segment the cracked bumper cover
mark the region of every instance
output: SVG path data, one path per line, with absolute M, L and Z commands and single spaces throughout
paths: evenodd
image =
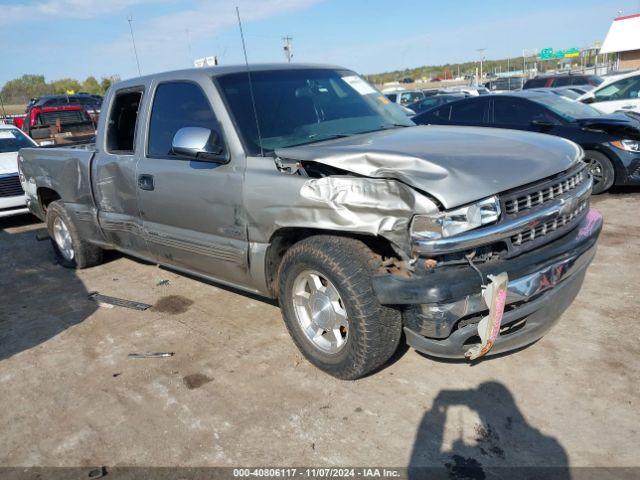
M 489 355 L 523 347 L 541 338 L 555 323 L 572 302 L 581 287 L 586 270 L 595 255 L 597 239 L 602 228 L 602 218 L 598 212 L 592 209 L 573 230 L 553 242 L 514 258 L 477 265 L 484 275 L 506 271 L 509 275 L 507 305 L 502 323 L 503 327 Z M 481 297 L 479 275 L 468 266 L 450 266 L 420 272 L 408 278 L 391 275 L 375 276 L 373 286 L 379 301 L 383 304 L 402 305 L 407 343 L 417 350 L 435 356 L 449 358 L 462 358 L 477 334 L 477 321 L 488 310 Z

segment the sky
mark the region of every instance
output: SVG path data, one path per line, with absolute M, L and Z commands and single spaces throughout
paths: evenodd
M 48 81 L 68 77 L 82 80 L 89 75 L 99 77 L 117 74 L 124 79 L 138 75 L 128 22 L 131 18 L 142 74 L 191 67 L 195 58 L 217 55 L 221 64 L 244 63 L 235 9 L 237 4 L 242 18 L 250 63 L 283 61 L 282 36 L 293 37 L 293 61 L 338 64 L 366 74 L 420 66 L 475 60 L 480 55 L 477 49 L 486 48 L 484 55 L 489 59 L 521 56 L 523 49 L 583 47 L 604 39 L 612 19 L 621 11 L 623 15 L 640 12 L 640 0 L 542 0 L 524 2 L 517 0 L 385 0 L 34 0 L 0 0 L 0 85 L 25 73 L 44 74 Z

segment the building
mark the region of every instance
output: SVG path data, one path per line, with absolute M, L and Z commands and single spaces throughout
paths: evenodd
M 615 54 L 617 58 L 617 69 L 640 69 L 640 14 L 635 14 L 615 18 L 612 23 L 605 39 L 599 53 L 602 54 Z

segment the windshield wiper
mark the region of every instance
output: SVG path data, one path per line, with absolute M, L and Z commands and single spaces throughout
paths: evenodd
M 299 143 L 288 145 L 284 148 L 306 145 L 323 141 L 341 138 L 349 137 L 355 134 L 339 133 L 334 134 L 324 135 L 321 136 L 317 135 L 311 135 L 307 138 L 312 140 Z M 320 138 L 313 138 L 318 137 Z

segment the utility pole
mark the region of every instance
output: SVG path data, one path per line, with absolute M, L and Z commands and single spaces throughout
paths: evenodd
M 129 24 L 132 41 L 133 48 L 137 66 L 139 76 L 141 76 L 141 70 L 136 47 L 135 42 L 134 35 L 132 27 L 132 22 L 133 20 L 131 15 L 129 15 L 127 19 Z
M 476 84 L 480 84 L 482 80 L 483 76 L 483 64 L 484 56 L 483 54 L 486 49 L 487 48 L 480 48 L 476 49 L 480 54 L 480 75 L 479 80 Z
M 286 36 L 282 38 L 283 42 L 283 50 L 288 63 L 290 63 L 293 56 L 292 49 L 291 40 L 292 42 L 293 38 L 289 36 Z

